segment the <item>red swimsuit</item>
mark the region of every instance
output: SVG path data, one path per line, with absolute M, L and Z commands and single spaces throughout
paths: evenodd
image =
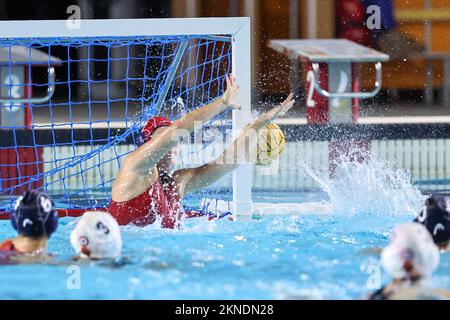
M 1 243 L 0 244 L 0 251 L 3 252 L 18 252 L 15 247 L 12 239 L 8 239 Z
M 0 244 L 0 265 L 12 264 L 14 262 L 10 260 L 12 256 L 13 257 L 21 253 L 15 248 L 15 247 L 12 239 L 8 239 L 1 243 Z
M 175 189 L 175 182 L 171 177 L 164 175 L 157 180 L 147 191 L 130 200 L 122 202 L 118 202 L 111 200 L 108 211 L 118 222 L 121 225 L 133 224 L 139 226 L 143 226 L 154 223 L 157 217 L 161 217 L 161 226 L 164 228 L 173 228 L 178 227 L 178 222 L 181 217 L 183 212 L 179 196 Z

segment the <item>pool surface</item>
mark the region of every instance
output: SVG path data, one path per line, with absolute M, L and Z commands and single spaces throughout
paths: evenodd
M 54 264 L 12 265 L 0 265 L 0 298 L 5 299 L 359 299 L 389 280 L 380 268 L 378 255 L 375 249 L 387 244 L 391 230 L 397 224 L 411 220 L 421 207 L 422 195 L 401 172 L 389 171 L 383 164 L 348 168 L 333 182 L 317 175 L 315 177 L 323 192 L 258 192 L 253 195 L 254 202 L 263 203 L 279 203 L 277 207 L 312 201 L 327 201 L 334 207 L 330 213 L 319 213 L 313 210 L 280 215 L 271 208 L 253 218 L 241 219 L 235 222 L 227 220 L 209 221 L 203 218 L 187 219 L 181 230 L 164 230 L 155 225 L 140 228 L 128 226 L 121 227 L 124 243 L 123 254 L 131 263 L 120 266 L 96 262 L 80 265 L 70 260 L 74 253 L 69 242 L 69 236 L 76 223 L 76 218 L 61 218 L 58 232 L 50 239 L 49 250 L 54 256 Z M 450 289 L 450 254 L 442 254 L 440 266 L 431 284 Z M 0 221 L 0 234 L 5 238 L 15 235 L 8 221 Z

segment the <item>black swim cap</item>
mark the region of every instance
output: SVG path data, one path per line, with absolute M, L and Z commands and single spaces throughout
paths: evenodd
M 418 216 L 413 221 L 423 224 L 431 234 L 435 243 L 438 244 L 445 243 L 450 241 L 450 198 L 446 196 L 440 195 L 433 195 L 426 199 L 425 204 L 422 210 Z
M 34 190 L 31 190 L 26 192 L 23 196 L 18 199 L 13 212 L 11 215 L 11 221 L 13 228 L 17 230 L 20 235 L 35 238 L 46 236 L 50 238 L 51 234 L 56 231 L 58 224 L 58 215 L 55 209 L 53 200 L 46 193 Z

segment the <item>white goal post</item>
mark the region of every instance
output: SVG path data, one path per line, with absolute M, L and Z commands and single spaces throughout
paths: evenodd
M 0 21 L 0 40 L 8 39 L 59 38 L 107 37 L 152 36 L 221 36 L 225 35 L 231 37 L 232 47 L 232 72 L 241 88 L 237 102 L 242 106 L 242 110 L 234 110 L 232 116 L 233 133 L 244 127 L 251 119 L 251 32 L 250 17 L 237 17 L 235 18 L 178 18 L 156 19 L 127 19 L 105 20 L 79 20 L 76 28 L 70 21 L 63 20 L 37 21 Z M 246 215 L 251 213 L 251 203 L 252 165 L 246 164 L 240 166 L 233 174 L 233 212 L 239 215 Z

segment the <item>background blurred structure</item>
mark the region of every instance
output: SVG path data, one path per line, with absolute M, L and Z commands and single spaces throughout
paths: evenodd
M 304 102 L 304 91 L 301 87 L 305 75 L 296 61 L 291 61 L 270 49 L 266 45 L 267 40 L 277 38 L 326 38 L 345 37 L 365 45 L 378 45 L 371 37 L 380 38 L 381 47 L 391 55 L 391 62 L 384 65 L 382 94 L 374 101 L 368 101 L 362 115 L 376 115 L 392 112 L 393 114 L 408 113 L 420 115 L 429 114 L 443 114 L 450 115 L 450 94 L 449 90 L 450 76 L 450 0 L 388 0 L 384 1 L 368 0 L 174 0 L 132 0 L 96 1 L 88 0 L 48 2 L 31 2 L 23 0 L 1 0 L 0 5 L 0 19 L 16 20 L 25 19 L 66 19 L 70 15 L 67 11 L 68 6 L 75 4 L 80 6 L 82 19 L 170 17 L 196 17 L 251 16 L 253 26 L 253 61 L 254 105 L 258 107 L 279 98 L 291 89 L 298 94 L 300 102 Z M 395 31 L 384 37 L 385 30 L 369 30 L 366 25 L 367 20 L 370 15 L 367 11 L 368 6 L 378 2 L 382 4 L 382 22 L 393 19 Z M 364 87 L 369 89 L 374 71 L 368 65 L 364 69 Z M 304 115 L 303 103 L 296 109 L 300 116 Z M 392 4 L 393 11 L 387 15 L 385 7 Z M 419 107 L 425 104 L 426 108 Z

